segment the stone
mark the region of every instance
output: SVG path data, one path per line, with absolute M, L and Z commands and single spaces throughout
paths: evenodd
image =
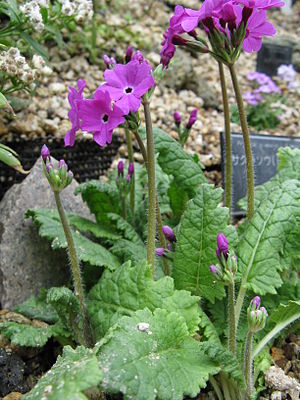
M 26 300 L 29 296 L 38 294 L 40 289 L 64 284 L 69 279 L 69 267 L 66 252 L 62 250 L 53 251 L 48 241 L 40 237 L 37 228 L 31 219 L 25 219 L 24 214 L 28 208 L 50 208 L 55 209 L 55 202 L 53 194 L 42 170 L 42 161 L 38 159 L 31 171 L 22 183 L 13 185 L 4 196 L 0 204 L 0 308 L 10 308 Z M 67 212 L 74 212 L 92 219 L 87 206 L 82 202 L 81 197 L 72 195 L 78 183 L 74 180 L 61 194 L 61 198 Z
M 299 398 L 300 386 L 299 382 L 295 379 L 285 374 L 281 368 L 275 366 L 271 366 L 265 373 L 265 382 L 268 387 L 277 391 L 280 391 L 289 394 L 292 400 L 298 400 Z

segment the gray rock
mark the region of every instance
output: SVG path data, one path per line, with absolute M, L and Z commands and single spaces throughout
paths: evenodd
M 10 308 L 25 300 L 30 296 L 39 293 L 40 288 L 48 288 L 52 286 L 58 286 L 65 283 L 69 277 L 69 269 L 67 257 L 65 251 L 53 251 L 48 241 L 39 237 L 37 228 L 30 219 L 24 219 L 24 213 L 29 208 L 56 208 L 53 194 L 46 179 L 43 174 L 40 158 L 35 164 L 30 173 L 22 183 L 13 185 L 5 195 L 0 204 L 0 307 L 5 308 Z M 61 198 L 66 210 L 70 212 L 76 212 L 86 217 L 91 217 L 88 209 L 79 196 L 74 196 L 73 192 L 78 184 L 73 180 L 72 184 L 61 193 Z
M 285 374 L 283 370 L 276 366 L 271 366 L 265 373 L 265 380 L 266 386 L 277 391 L 283 392 L 289 394 L 292 400 L 298 400 L 300 392 L 300 386 L 299 382 L 295 379 Z

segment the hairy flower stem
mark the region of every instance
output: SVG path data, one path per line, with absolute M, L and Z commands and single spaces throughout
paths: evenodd
M 230 393 L 229 384 L 227 375 L 223 372 L 220 372 L 220 380 L 225 400 L 233 400 Z
M 224 204 L 225 202 L 225 207 L 229 207 L 229 215 L 231 215 L 232 190 L 232 164 L 231 143 L 231 139 L 230 118 L 229 107 L 227 91 L 223 64 L 220 62 L 218 62 L 221 87 L 222 91 L 223 108 L 224 116 L 225 141 L 225 199 Z
M 145 118 L 146 129 L 147 145 L 147 155 L 148 161 L 147 165 L 148 179 L 148 224 L 147 247 L 147 260 L 150 265 L 152 269 L 152 275 L 154 276 L 155 245 L 155 234 L 156 228 L 155 224 L 156 220 L 156 197 L 155 174 L 155 165 L 154 142 L 152 124 L 148 97 L 145 95 L 143 99 L 144 112 Z
M 245 112 L 244 108 L 243 101 L 234 65 L 230 65 L 229 68 L 234 89 L 236 99 L 239 113 L 240 120 L 243 136 L 245 151 L 246 158 L 247 178 L 247 185 L 248 191 L 247 195 L 248 199 L 248 221 L 250 221 L 254 213 L 254 177 L 253 160 L 249 134 Z
M 156 217 L 158 232 L 160 244 L 162 247 L 166 248 L 167 246 L 166 240 L 162 230 L 162 222 L 160 209 L 158 197 L 156 192 Z M 148 169 L 148 163 L 147 152 L 143 142 L 137 130 L 133 132 L 137 141 L 144 161 L 146 169 Z M 170 269 L 168 261 L 165 257 L 162 257 L 162 259 L 164 270 L 164 274 L 166 275 L 170 275 Z
M 79 265 L 79 261 L 77 256 L 74 242 L 71 230 L 60 198 L 59 192 L 54 191 L 54 195 L 58 211 L 65 235 L 67 241 L 68 249 L 73 277 L 74 284 L 75 294 L 78 300 L 83 323 L 83 329 L 84 345 L 87 347 L 92 347 L 94 343 L 93 342 L 93 337 L 90 325 L 88 319 L 86 306 L 82 279 Z
M 132 217 L 134 216 L 135 204 L 135 172 L 133 172 L 133 173 L 130 180 L 131 181 L 130 194 L 130 206 Z M 131 142 L 130 131 L 126 128 L 125 127 L 126 143 L 127 143 L 128 155 L 129 162 L 134 163 L 133 151 L 132 140 Z
M 234 281 L 233 281 L 229 284 L 228 289 L 228 323 L 229 327 L 228 344 L 228 348 L 234 355 L 236 352 L 236 332 L 235 311 L 235 288 Z
M 126 200 L 124 196 L 121 196 L 122 212 L 123 219 L 126 221 L 127 219 L 126 204 Z
M 221 390 L 217 381 L 216 380 L 213 376 L 210 376 L 209 379 L 209 381 L 214 390 L 215 393 L 218 399 L 219 400 L 223 400 L 223 396 Z
M 253 332 L 249 330 L 247 335 L 245 347 L 244 362 L 244 372 L 246 384 L 246 400 L 250 400 L 253 389 L 252 378 L 252 352 Z

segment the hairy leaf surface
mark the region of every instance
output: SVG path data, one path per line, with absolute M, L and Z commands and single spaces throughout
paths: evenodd
M 206 385 L 209 375 L 219 372 L 219 367 L 213 362 L 201 351 L 200 343 L 190 337 L 184 318 L 174 312 L 170 312 L 166 310 L 156 309 L 153 314 L 148 310 L 138 311 L 130 317 L 123 317 L 104 339 L 104 345 L 100 348 L 98 356 L 103 375 L 102 385 L 105 390 L 113 393 L 122 392 L 125 399 L 152 400 L 156 399 L 163 400 L 180 400 L 186 395 L 193 397 Z
M 82 347 L 78 347 L 74 350 L 69 346 L 64 347 L 62 356 L 58 356 L 57 360 L 53 367 L 42 377 L 34 388 L 28 393 L 21 397 L 25 400 L 41 400 L 45 399 L 50 400 L 86 400 L 89 398 L 84 395 L 83 391 L 98 385 L 101 380 L 102 376 L 101 372 L 99 368 L 97 359 L 92 350 Z
M 44 237 L 51 241 L 52 249 L 61 249 L 59 248 L 67 249 L 67 244 L 63 229 L 60 221 L 58 220 L 56 212 L 50 210 L 40 209 L 31 209 L 26 212 L 26 217 L 32 217 L 34 221 L 39 227 L 39 233 L 41 237 Z M 102 246 L 90 240 L 78 232 L 79 231 L 73 232 L 73 236 L 78 257 L 80 261 L 87 262 L 91 264 L 91 265 L 107 267 L 113 269 L 118 267 L 119 263 L 118 259 L 106 249 Z
M 183 316 L 190 332 L 194 332 L 197 329 L 199 320 L 198 313 L 198 306 L 199 298 L 184 290 L 174 290 L 174 286 L 173 279 L 169 277 L 163 277 L 157 281 L 153 281 L 151 271 L 145 260 L 132 267 L 130 262 L 125 263 L 114 272 L 105 271 L 99 281 L 90 292 L 88 296 L 88 308 L 91 321 L 98 339 L 105 335 L 108 329 L 118 321 L 124 315 L 133 315 L 135 311 L 147 308 L 153 311 L 157 308 L 164 308 L 170 312 L 174 311 Z
M 32 347 L 41 347 L 45 345 L 49 339 L 53 334 L 51 327 L 47 327 L 45 323 L 45 327 L 35 326 L 27 324 L 23 324 L 15 322 L 4 322 L 0 324 L 0 331 L 3 336 L 7 339 L 11 341 L 11 343 L 16 344 L 21 346 Z
M 85 183 L 79 185 L 75 190 L 75 195 L 80 193 L 83 199 L 87 204 L 90 210 L 96 217 L 97 222 L 109 222 L 106 215 L 108 212 L 120 213 L 120 206 L 119 195 L 118 190 L 115 184 L 111 183 L 107 183 L 99 180 L 92 180 Z
M 262 200 L 260 205 L 244 232 L 244 234 L 239 244 L 237 252 L 238 260 L 238 270 L 242 277 L 242 285 L 244 289 L 249 289 L 258 294 L 276 293 L 276 289 L 283 283 L 279 273 L 283 268 L 287 268 L 285 261 L 280 255 L 284 247 L 285 239 L 293 227 L 296 218 L 300 212 L 300 193 L 299 182 L 294 180 L 290 180 L 278 185 L 268 196 L 268 197 Z
M 227 225 L 228 221 L 229 212 L 227 208 L 218 207 L 222 196 L 222 189 L 214 189 L 211 185 L 203 184 L 200 188 L 193 200 L 189 201 L 181 222 L 174 259 L 173 274 L 176 288 L 188 290 L 197 295 L 203 296 L 213 302 L 217 298 L 221 299 L 224 295 L 224 289 L 221 283 L 216 280 L 213 274 L 209 271 L 209 266 L 217 262 L 216 251 L 216 240 L 218 232 L 224 232 L 229 237 L 234 237 L 234 228 Z

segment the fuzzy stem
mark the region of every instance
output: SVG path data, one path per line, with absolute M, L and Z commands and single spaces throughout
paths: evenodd
M 219 400 L 223 400 L 223 396 L 218 383 L 216 379 L 212 376 L 210 376 L 209 379 L 210 384 L 211 384 L 218 399 Z
M 225 400 L 234 400 L 231 397 L 229 388 L 228 383 L 228 379 L 225 373 L 224 372 L 220 372 L 220 380 L 224 396 Z
M 92 333 L 88 319 L 83 287 L 83 283 L 80 270 L 79 263 L 71 230 L 60 198 L 59 192 L 54 191 L 54 195 L 58 211 L 68 246 L 68 251 L 70 259 L 73 278 L 74 284 L 75 294 L 78 300 L 83 323 L 83 331 L 85 346 L 89 347 L 93 347 L 93 342 Z
M 252 352 L 253 332 L 249 330 L 247 335 L 245 347 L 244 362 L 244 372 L 246 384 L 246 400 L 250 400 L 253 388 L 252 381 Z
M 121 198 L 122 210 L 122 215 L 124 220 L 126 221 L 127 219 L 126 204 L 126 199 L 122 194 Z
M 162 247 L 166 248 L 167 246 L 166 240 L 162 230 L 162 221 L 160 209 L 159 200 L 156 192 L 156 217 L 158 232 L 160 244 Z M 142 154 L 146 169 L 147 171 L 148 167 L 148 162 L 147 153 L 143 142 L 137 130 L 133 132 L 138 143 L 140 150 Z M 164 268 L 164 271 L 165 275 L 170 275 L 170 270 L 169 263 L 167 259 L 168 258 L 163 257 L 162 260 Z
M 221 87 L 222 91 L 223 108 L 224 116 L 225 141 L 225 203 L 225 207 L 229 207 L 229 215 L 231 215 L 232 188 L 232 165 L 231 142 L 230 118 L 228 98 L 226 83 L 223 64 L 220 62 L 218 62 Z
M 228 289 L 228 320 L 229 318 L 228 325 L 229 330 L 228 339 L 228 348 L 234 355 L 236 351 L 236 332 L 235 311 L 235 288 L 234 281 L 233 281 L 229 284 Z
M 250 221 L 254 213 L 254 177 L 253 160 L 249 134 L 245 112 L 244 108 L 243 101 L 234 65 L 230 65 L 229 68 L 234 89 L 236 99 L 239 113 L 240 120 L 243 136 L 245 152 L 246 157 L 247 179 L 247 184 L 248 192 L 247 190 L 248 202 L 248 221 Z
M 154 140 L 152 126 L 151 116 L 150 112 L 149 101 L 146 94 L 143 99 L 144 112 L 145 118 L 146 129 L 147 143 L 147 150 L 148 166 L 147 170 L 148 174 L 148 224 L 147 247 L 147 260 L 150 265 L 152 269 L 152 274 L 154 277 L 155 244 L 155 234 L 156 228 L 155 224 L 156 220 L 156 197 L 155 174 L 155 163 L 154 144 Z
M 135 172 L 133 172 L 133 173 L 130 180 L 131 181 L 130 194 L 130 206 L 132 217 L 134 217 L 135 203 Z M 132 140 L 131 142 L 130 131 L 126 128 L 125 127 L 126 143 L 127 143 L 128 155 L 129 162 L 134 163 L 133 151 Z

